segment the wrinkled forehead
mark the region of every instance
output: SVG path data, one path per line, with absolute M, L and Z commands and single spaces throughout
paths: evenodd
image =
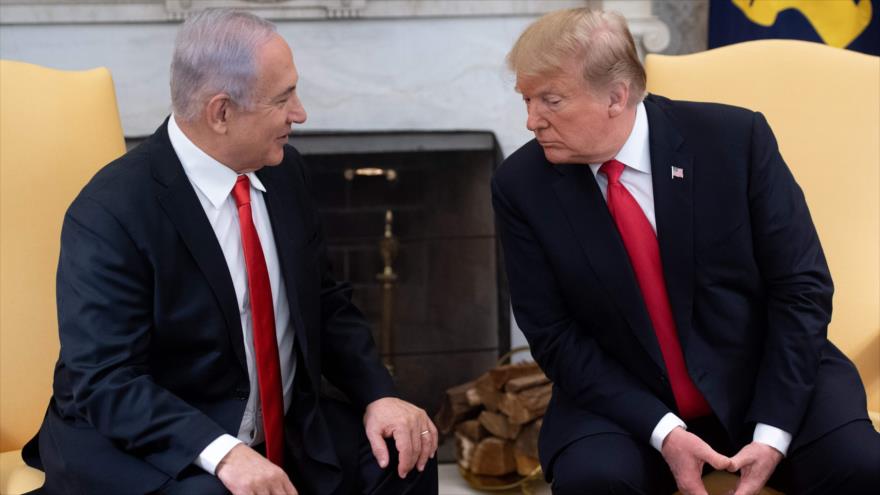
M 257 51 L 257 63 L 258 71 L 257 84 L 258 90 L 268 92 L 270 97 L 281 89 L 296 85 L 299 77 L 293 58 L 292 50 L 287 43 L 281 36 L 276 34 L 260 47 Z
M 518 72 L 516 76 L 516 84 L 514 89 L 519 93 L 525 95 L 533 95 L 549 93 L 570 92 L 586 89 L 586 84 L 581 74 L 572 68 L 568 68 L 548 73 L 540 74 L 531 74 Z

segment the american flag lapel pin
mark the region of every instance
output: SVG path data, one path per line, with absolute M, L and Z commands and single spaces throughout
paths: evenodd
M 681 167 L 671 166 L 671 178 L 674 179 L 684 179 L 684 171 Z

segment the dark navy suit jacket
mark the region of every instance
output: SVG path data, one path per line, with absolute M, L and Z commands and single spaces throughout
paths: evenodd
M 689 373 L 736 445 L 748 443 L 757 421 L 794 433 L 792 449 L 850 420 L 867 417 L 864 391 L 854 366 L 826 338 L 834 287 L 803 195 L 779 153 L 772 133 L 763 115 L 731 106 L 673 101 L 653 95 L 644 100 L 649 122 L 651 164 L 658 239 L 668 293 Z M 508 158 L 496 172 L 492 188 L 515 318 L 531 345 L 533 355 L 555 385 L 539 444 L 542 464 L 551 478 L 553 457 L 572 441 L 595 433 L 614 432 L 628 434 L 647 442 L 661 416 L 676 409 L 661 353 L 626 251 L 593 175 L 587 165 L 553 165 L 547 161 L 539 144 L 533 139 Z M 683 169 L 684 178 L 672 177 L 671 166 Z
M 64 218 L 57 281 L 57 296 L 61 349 L 55 372 L 54 393 L 38 437 L 25 448 L 26 461 L 47 471 L 46 491 L 62 493 L 147 493 L 183 473 L 210 441 L 224 433 L 237 435 L 249 391 L 242 333 L 234 289 L 223 253 L 200 203 L 170 143 L 165 123 L 147 141 L 101 170 L 75 199 Z M 325 245 L 301 156 L 289 145 L 279 166 L 262 168 L 257 174 L 267 189 L 265 196 L 287 292 L 297 355 L 296 392 L 284 425 L 293 459 L 305 477 L 296 481 L 305 493 L 330 493 L 338 480 L 339 464 L 318 399 L 322 375 L 345 392 L 357 408 L 383 396 L 395 395 L 392 380 L 378 358 L 368 324 L 350 301 L 350 287 L 334 281 L 325 257 Z

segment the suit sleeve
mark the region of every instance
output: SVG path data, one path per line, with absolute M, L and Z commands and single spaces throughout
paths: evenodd
M 149 265 L 123 227 L 106 207 L 87 197 L 79 197 L 70 208 L 63 223 L 57 282 L 57 296 L 62 365 L 66 368 L 74 408 L 100 434 L 114 441 L 118 447 L 144 460 L 174 478 L 196 458 L 203 448 L 225 431 L 211 419 L 155 382 L 150 373 L 152 318 L 152 275 Z
M 755 256 L 766 290 L 767 330 L 762 359 L 747 420 L 771 425 L 791 433 L 797 432 L 810 401 L 831 316 L 833 287 L 826 261 L 803 194 L 781 156 L 772 132 L 764 117 L 758 112 L 753 119 L 748 194 Z
M 591 335 L 592 329 L 573 319 L 555 280 L 554 272 L 540 243 L 534 236 L 531 228 L 510 198 L 505 193 L 497 175 L 492 184 L 493 199 L 509 282 L 511 300 L 516 321 L 529 342 L 533 356 L 556 387 L 580 407 L 613 420 L 638 438 L 648 442 L 654 429 L 663 416 L 671 411 L 616 360 L 605 353 Z

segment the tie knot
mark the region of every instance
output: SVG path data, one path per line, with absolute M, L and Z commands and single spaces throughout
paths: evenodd
M 625 166 L 624 164 L 614 159 L 612 159 L 603 163 L 599 170 L 600 173 L 604 173 L 607 177 L 610 184 L 614 184 L 618 183 Z
M 232 191 L 232 195 L 236 203 L 237 208 L 250 203 L 250 183 L 248 177 L 245 175 L 239 175 Z

